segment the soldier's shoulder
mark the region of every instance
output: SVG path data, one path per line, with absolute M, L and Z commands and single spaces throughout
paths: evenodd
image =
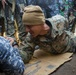
M 65 17 L 64 17 L 60 15 L 56 15 L 54 16 L 53 17 L 48 19 L 50 22 L 52 26 L 55 30 L 63 30 L 65 26 L 64 26 L 66 22 L 67 25 L 68 21 Z

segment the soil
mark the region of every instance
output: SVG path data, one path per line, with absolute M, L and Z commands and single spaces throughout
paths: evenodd
M 51 74 L 48 75 L 76 75 L 76 54 L 73 54 L 72 58 L 73 59 L 67 62 L 61 66 L 54 72 Z
M 48 75 L 76 75 L 76 54 L 73 54 L 72 58 L 73 59 L 67 62 L 61 66 L 55 71 L 51 74 Z M 1 75 L 6 75 L 4 74 L 0 74 Z

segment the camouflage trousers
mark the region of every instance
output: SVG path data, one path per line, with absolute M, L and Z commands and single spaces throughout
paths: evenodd
M 13 48 L 10 44 L 9 41 L 2 37 L 0 37 L 0 72 L 2 72 L 6 74 L 7 75 L 23 75 L 24 71 L 24 67 L 25 69 L 24 64 L 21 57 L 20 58 L 19 50 L 17 48 Z

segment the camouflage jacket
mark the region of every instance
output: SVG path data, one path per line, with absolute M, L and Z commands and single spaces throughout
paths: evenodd
M 72 51 L 71 50 L 73 46 L 72 47 L 73 43 L 74 42 L 70 39 L 74 37 L 71 37 L 71 35 L 73 34 L 67 31 L 65 31 L 65 29 L 66 19 L 63 17 L 59 17 L 61 16 L 57 15 L 53 17 L 46 20 L 46 24 L 50 27 L 50 31 L 45 35 L 41 36 L 40 35 L 34 38 L 32 38 L 30 34 L 28 35 L 27 36 L 25 41 L 26 45 L 25 46 L 21 52 L 21 57 L 22 55 L 23 60 L 25 63 L 29 61 L 31 58 L 35 50 L 35 47 L 38 45 L 40 49 L 44 49 L 42 50 L 55 54 L 63 53 L 68 51 Z M 65 38 L 63 35 L 66 34 Z M 63 38 L 64 37 L 64 40 L 62 40 Z

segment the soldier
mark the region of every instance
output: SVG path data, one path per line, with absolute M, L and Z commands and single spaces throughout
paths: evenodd
M 11 40 L 9 40 L 11 38 L 8 38 L 8 40 L 4 38 L 0 36 L 0 73 L 3 73 L 6 75 L 23 75 L 24 71 L 24 64 L 21 57 L 19 53 L 19 51 L 16 47 L 16 44 L 13 48 L 10 44 L 12 44 L 13 41 Z M 7 38 L 7 37 L 6 36 L 6 38 Z M 1 75 L 2 75 L 3 74 L 1 74 Z
M 38 46 L 39 46 L 40 49 L 44 49 L 43 50 L 53 54 L 58 54 L 68 52 L 75 52 L 76 42 L 75 44 L 76 37 L 73 35 L 74 34 L 68 31 L 66 31 L 64 26 L 68 23 L 67 21 L 63 16 L 59 15 L 54 16 L 51 18 L 49 18 L 45 20 L 45 18 L 44 14 L 42 10 L 39 6 L 29 5 L 30 6 L 26 6 L 24 10 L 24 13 L 22 18 L 23 24 L 24 24 L 26 28 L 26 32 L 30 33 L 26 36 L 25 40 L 25 44 L 26 44 L 24 48 L 20 51 L 21 57 L 22 55 L 23 60 L 25 63 L 29 62 L 29 61 L 33 55 L 34 51 L 35 51 L 35 47 Z
M 17 2 L 17 0 L 1 0 L 3 6 L 3 10 L 5 10 L 3 16 L 4 14 L 4 16 L 6 20 L 5 19 L 6 32 L 7 35 L 12 37 L 17 38 L 14 36 L 15 30 L 17 30 L 14 25 L 15 25 L 14 20 L 15 20 L 18 28 L 19 36 L 21 39 L 24 34 L 25 36 L 24 27 L 23 26 L 21 17 L 20 12 L 20 8 Z M 14 3 L 15 3 L 15 4 L 14 5 Z M 7 7 L 7 8 L 6 9 L 6 7 Z M 13 11 L 12 12 L 12 10 L 13 10 Z
M 68 16 L 69 26 L 68 24 L 67 30 L 71 31 L 73 26 L 74 25 L 74 32 L 75 30 L 75 23 L 76 19 L 74 15 L 73 11 L 69 11 Z M 75 20 L 75 21 L 74 22 L 74 20 Z M 74 24 L 73 24 L 73 23 L 74 23 Z
M 19 50 L 17 48 L 10 46 L 12 45 L 14 46 L 14 42 L 13 44 L 11 43 L 14 41 L 10 40 L 9 41 L 2 37 L 1 36 L 2 34 L 1 33 L 3 33 L 4 31 L 3 32 L 4 28 L 3 30 L 4 26 L 3 28 L 4 24 L 4 14 L 2 12 L 4 11 L 2 11 L 5 7 L 6 0 L 5 2 L 5 0 L 1 0 L 0 2 L 0 34 L 1 34 L 0 37 L 0 73 L 3 73 L 6 75 L 23 75 L 24 71 L 24 64 L 21 57 L 19 53 Z M 2 26 L 2 27 L 1 28 L 1 26 Z M 16 44 L 16 43 L 15 42 L 15 44 Z M 2 75 L 3 74 L 1 74 L 1 75 Z M 10 44 L 11 44 L 11 45 L 10 45 Z

